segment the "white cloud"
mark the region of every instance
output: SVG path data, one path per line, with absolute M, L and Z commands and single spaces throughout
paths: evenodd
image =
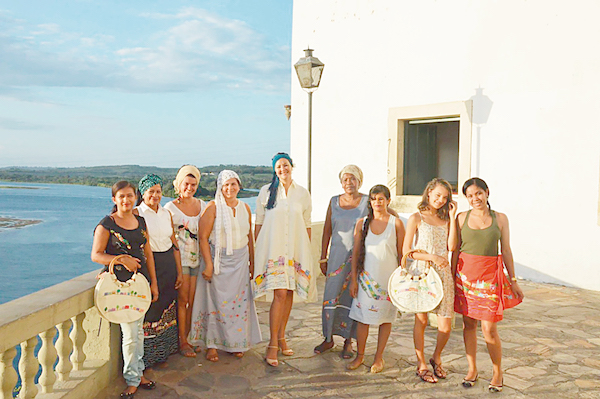
M 127 37 L 125 41 L 136 45 L 118 47 L 118 41 L 112 34 L 86 35 L 64 31 L 56 23 L 41 24 L 29 29 L 23 21 L 18 21 L 0 14 L 0 42 L 0 93 L 7 88 L 35 86 L 96 87 L 138 92 L 160 92 L 201 90 L 212 87 L 241 89 L 286 91 L 289 84 L 289 48 L 271 45 L 270 41 L 243 21 L 225 18 L 198 8 L 185 8 L 173 14 L 142 14 L 146 24 L 153 24 L 152 19 L 161 20 L 163 28 L 166 20 L 169 26 L 144 37 Z

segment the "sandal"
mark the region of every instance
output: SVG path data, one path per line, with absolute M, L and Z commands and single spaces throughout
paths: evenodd
M 383 358 L 380 366 L 376 366 L 374 363 L 371 367 L 370 370 L 371 373 L 377 373 L 382 372 L 385 366 L 385 362 Z
M 438 381 L 432 372 L 428 369 L 424 369 L 422 370 L 417 370 L 416 374 L 423 382 L 432 383 L 437 383 Z
M 283 349 L 280 345 L 278 349 L 281 349 L 282 354 L 286 356 L 292 356 L 294 355 L 294 351 L 290 348 L 286 349 Z M 285 343 L 285 338 L 281 338 L 277 340 L 280 341 L 284 341 Z M 287 342 L 286 345 L 287 347 Z
M 471 380 L 469 380 L 466 378 L 465 377 L 462 381 L 462 386 L 466 388 L 472 388 L 475 384 L 478 379 L 478 373 L 475 378 Z
M 123 391 L 120 395 L 120 398 L 131 399 L 133 399 L 136 391 L 137 391 L 137 387 L 135 392 L 127 392 Z M 126 390 L 130 388 L 129 385 Z
M 196 353 L 192 347 L 188 344 L 180 347 L 179 353 L 183 356 L 186 357 L 196 357 Z
M 347 370 L 354 370 L 360 367 L 364 362 L 364 354 L 357 353 L 357 359 L 359 356 L 362 357 L 361 361 L 358 363 L 353 365 L 354 361 L 347 364 L 346 367 Z
M 432 357 L 429 361 L 433 368 L 433 372 L 436 377 L 440 379 L 444 379 L 447 377 L 447 373 L 443 368 L 441 364 L 437 364 Z
M 321 343 L 314 348 L 314 353 L 317 354 L 321 354 L 333 348 L 335 345 L 333 341 L 329 342 L 327 342 L 326 340 Z M 327 347 L 326 346 L 330 344 L 332 345 Z
M 156 388 L 156 383 L 153 381 L 149 380 L 149 382 L 145 383 L 140 383 L 138 387 L 147 390 L 152 390 Z
M 276 367 L 279 365 L 278 359 L 272 359 L 268 358 L 266 354 L 264 359 L 265 361 L 269 366 Z M 279 347 L 277 346 L 267 346 L 267 353 L 269 349 L 278 349 L 279 351 Z
M 208 350 L 207 348 L 206 359 L 212 362 L 218 362 L 219 359 L 217 350 L 213 348 L 209 348 Z
M 489 392 L 492 393 L 497 393 L 502 392 L 503 388 L 503 379 L 502 382 L 500 385 L 494 385 L 490 383 L 488 387 Z
M 344 347 L 341 353 L 341 358 L 346 359 L 351 359 L 354 355 L 354 353 L 352 349 L 352 344 L 351 340 L 348 344 L 344 343 Z

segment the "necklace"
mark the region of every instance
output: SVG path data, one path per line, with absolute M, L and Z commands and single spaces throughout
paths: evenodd
M 477 217 L 479 220 L 479 226 L 482 227 L 486 226 L 487 222 L 488 216 L 491 217 L 491 215 L 488 211 L 488 213 L 483 212 L 485 213 L 482 215 L 478 215 L 474 213 L 471 213 L 472 215 Z

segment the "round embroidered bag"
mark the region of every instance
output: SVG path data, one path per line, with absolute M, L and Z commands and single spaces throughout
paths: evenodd
M 120 263 L 118 259 L 127 255 L 117 255 L 109 264 L 108 271 L 102 274 L 95 287 L 94 300 L 96 306 L 101 315 L 110 322 L 119 324 L 132 322 L 138 320 L 144 316 L 150 306 L 152 297 L 148 281 L 143 274 L 135 272 L 127 282 L 122 282 L 117 279 L 114 273 L 114 267 L 115 263 Z
M 388 291 L 391 301 L 401 312 L 412 313 L 425 313 L 431 311 L 437 307 L 443 298 L 443 293 L 442 282 L 438 274 L 431 266 L 432 262 L 428 261 L 420 261 L 426 264 L 426 269 L 422 273 L 417 275 L 412 273 L 414 268 L 407 267 L 407 261 L 414 252 L 427 253 L 422 250 L 411 250 L 402 257 L 401 264 L 392 274 L 388 283 Z

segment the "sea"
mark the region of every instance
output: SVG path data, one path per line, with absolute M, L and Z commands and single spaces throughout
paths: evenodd
M 112 210 L 112 205 L 110 188 L 74 185 L 0 182 L 0 218 L 32 219 L 42 221 L 37 224 L 16 228 L 0 228 L 0 304 L 4 303 L 76 277 L 87 272 L 100 269 L 99 265 L 92 262 L 90 256 L 94 230 L 99 221 Z M 254 211 L 256 197 L 242 199 Z M 163 198 L 163 205 L 172 199 Z

